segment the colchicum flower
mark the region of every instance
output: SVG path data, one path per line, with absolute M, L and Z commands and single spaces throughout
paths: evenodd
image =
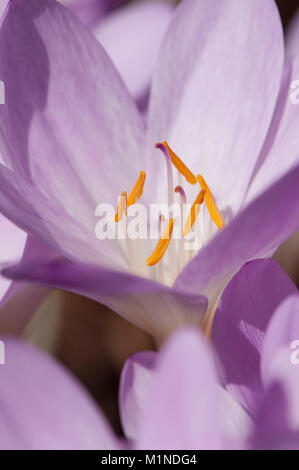
M 159 353 L 149 352 L 139 353 L 127 361 L 122 374 L 119 399 L 121 418 L 126 440 L 117 438 L 89 396 L 71 376 L 51 359 L 23 344 L 7 338 L 5 342 L 10 360 L 1 371 L 0 394 L 0 409 L 5 408 L 0 424 L 1 448 L 8 449 L 190 449 L 299 449 L 299 416 L 298 399 L 299 375 L 297 371 L 299 360 L 299 298 L 297 289 L 274 261 L 259 260 L 247 264 L 232 280 L 224 291 L 220 308 L 215 317 L 215 326 L 219 317 L 220 324 L 230 314 L 232 337 L 228 338 L 217 326 L 214 341 L 220 353 L 224 345 L 228 346 L 228 354 L 222 357 L 212 352 L 210 344 L 195 327 L 181 330 L 168 340 Z M 237 386 L 252 392 L 251 410 L 238 400 L 233 390 L 228 390 L 229 379 Z M 225 382 L 219 380 L 216 362 L 231 376 Z M 232 349 L 226 339 L 237 343 L 233 362 L 226 362 Z
M 16 280 L 42 283 L 86 295 L 108 306 L 124 317 L 162 340 L 177 326 L 193 322 L 209 330 L 221 294 L 233 275 L 249 260 L 272 255 L 276 248 L 299 227 L 299 158 L 298 131 L 299 109 L 289 99 L 290 83 L 299 72 L 299 54 L 290 61 L 284 61 L 284 42 L 280 19 L 274 0 L 209 0 L 185 0 L 177 8 L 161 49 L 152 82 L 148 115 L 145 122 L 108 56 L 94 37 L 67 9 L 52 0 L 15 0 L 10 2 L 0 30 L 0 75 L 6 86 L 6 105 L 0 108 L 0 145 L 7 168 L 0 166 L 0 208 L 7 217 L 44 243 L 47 253 L 33 261 L 6 269 L 3 274 Z M 186 252 L 181 241 L 166 236 L 160 240 L 128 240 L 126 247 L 118 240 L 98 240 L 95 235 L 95 209 L 101 202 L 117 206 L 118 195 L 128 194 L 127 203 L 141 202 L 148 208 L 154 203 L 187 202 L 192 205 L 196 201 L 203 206 L 199 214 L 195 205 L 188 220 L 197 224 L 196 235 L 199 249 L 195 252 Z M 161 219 L 169 233 L 174 229 L 175 221 Z M 166 158 L 155 143 L 166 153 Z
M 147 2 L 137 3 L 129 7 L 118 9 L 109 14 L 110 9 L 119 6 L 122 2 L 108 2 L 101 0 L 72 0 L 61 2 L 74 11 L 87 24 L 109 53 L 132 94 L 138 103 L 142 105 L 144 96 L 149 86 L 152 69 L 164 33 L 169 22 L 172 10 L 170 3 L 165 1 L 157 3 Z M 0 282 L 0 332 L 21 333 L 38 305 L 44 297 L 47 290 L 41 287 L 25 286 L 1 277 Z M 4 217 L 0 215 L 1 235 L 1 245 L 0 262 L 2 266 L 6 264 L 35 257 L 42 256 L 41 248 L 21 230 Z M 132 52 L 132 40 L 125 36 L 126 42 L 117 38 L 117 33 L 122 34 L 126 31 L 136 31 L 137 26 L 139 30 L 139 41 Z M 144 49 L 147 51 L 141 74 L 136 74 L 133 67 L 135 58 L 140 63 Z M 3 0 L 0 10 L 1 19 L 9 2 Z M 22 311 L 20 314 L 20 306 L 22 304 Z

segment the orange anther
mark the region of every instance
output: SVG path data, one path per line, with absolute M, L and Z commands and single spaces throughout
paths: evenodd
M 189 183 L 194 184 L 198 183 L 197 182 L 197 178 L 195 176 L 183 162 L 173 151 L 169 146 L 167 142 L 165 141 L 161 144 L 156 144 L 157 148 L 161 145 L 163 145 L 167 150 L 169 154 L 172 163 L 177 169 L 186 179 Z
M 163 233 L 161 238 L 157 244 L 155 249 L 152 254 L 147 260 L 147 264 L 148 266 L 152 266 L 158 263 L 162 258 L 165 254 L 169 245 L 171 238 L 172 233 L 173 231 L 174 219 L 172 218 L 169 223 L 167 227 Z
M 134 204 L 141 196 L 142 195 L 146 177 L 146 173 L 143 171 L 141 171 L 136 183 L 131 192 L 128 198 L 127 203 L 128 207 Z
M 226 225 L 221 213 L 220 212 L 218 208 L 211 192 L 206 182 L 202 176 L 198 174 L 197 178 L 199 183 L 201 187 L 205 192 L 204 196 L 207 207 L 210 215 L 212 219 L 220 230 L 222 230 Z
M 117 207 L 117 211 L 115 217 L 115 222 L 119 222 L 122 218 L 124 212 L 127 213 L 127 195 L 126 191 L 124 191 L 119 199 L 119 202 Z
M 183 236 L 186 236 L 191 230 L 197 218 L 200 211 L 200 207 L 204 201 L 205 191 L 206 190 L 201 190 L 193 204 L 187 220 L 184 227 L 183 232 Z

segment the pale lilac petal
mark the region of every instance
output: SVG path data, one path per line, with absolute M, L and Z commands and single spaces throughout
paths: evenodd
M 8 338 L 3 338 L 5 346 L 5 358 L 6 364 L 0 366 L 0 433 L 1 437 L 0 444 L 1 449 L 115 449 L 120 447 L 110 428 L 93 401 L 76 380 L 54 360 L 24 344 Z
M 207 343 L 200 337 L 200 333 L 192 330 L 184 330 L 173 337 L 167 344 L 161 353 L 157 371 L 158 375 L 150 392 L 150 401 L 147 407 L 139 437 L 138 448 L 143 449 L 200 449 L 221 448 L 220 429 L 220 407 L 218 399 L 218 391 L 212 356 Z
M 271 388 L 274 382 L 280 384 L 284 398 L 285 406 L 285 422 L 284 427 L 291 432 L 297 432 L 297 448 L 299 448 L 299 442 L 298 438 L 299 428 L 299 404 L 298 400 L 299 386 L 299 300 L 298 291 L 296 294 L 284 301 L 278 308 L 267 329 L 263 346 L 262 355 L 261 369 L 263 381 L 265 388 Z
M 271 375 L 271 370 L 274 364 L 275 356 L 283 351 L 286 353 L 285 361 L 289 364 L 294 357 L 293 363 L 298 356 L 298 365 L 299 363 L 299 352 L 296 353 L 296 341 L 297 343 L 297 352 L 299 349 L 299 296 L 298 292 L 294 292 L 295 295 L 287 298 L 277 309 L 267 329 L 262 350 L 262 356 L 261 369 L 265 382 L 268 382 Z M 294 374 L 296 370 L 294 366 Z M 298 367 L 298 374 L 299 372 L 299 365 Z
M 282 386 L 280 383 L 276 382 L 269 387 L 261 404 L 256 419 L 255 427 L 251 438 L 249 442 L 249 448 L 257 450 L 299 450 L 299 432 L 290 429 L 288 425 L 288 401 Z
M 299 227 L 299 187 L 298 183 L 299 177 L 299 165 L 266 191 L 245 209 L 192 260 L 178 277 L 175 283 L 175 287 L 191 292 L 195 290 L 204 293 L 217 286 L 219 295 L 229 280 L 240 268 L 246 262 L 255 258 L 259 258 L 271 255 L 280 244 L 291 236 Z
M 81 261 L 98 262 L 105 266 L 118 266 L 123 269 L 126 267 L 124 258 L 111 248 L 105 239 L 99 242 L 94 233 L 94 226 L 89 229 L 75 218 L 67 214 L 61 205 L 56 200 L 51 200 L 44 195 L 29 182 L 0 164 L 0 181 L 1 185 L 0 200 L 0 210 L 16 224 L 23 229 L 36 237 L 49 246 L 54 252 L 72 259 L 78 259 Z
M 299 80 L 299 42 L 296 55 L 286 59 L 283 77 L 279 96 L 269 132 L 251 178 L 249 189 L 244 204 L 246 204 L 280 178 L 299 162 L 299 135 L 298 131 L 299 123 L 299 105 L 297 101 L 299 96 L 298 89 L 291 89 L 292 83 Z
M 187 0 L 180 3 L 176 11 L 160 54 L 151 92 L 149 118 L 149 141 L 153 143 L 167 140 L 177 153 L 191 168 L 194 173 L 201 173 L 213 190 L 222 210 L 230 210 L 233 214 L 239 208 L 270 124 L 280 86 L 284 56 L 284 49 L 282 27 L 274 0 L 211 0 L 207 1 Z M 154 155 L 151 160 L 157 174 L 163 170 L 163 161 Z
M 299 55 L 299 10 L 298 10 L 291 23 L 288 28 L 286 36 L 286 49 L 287 53 L 290 57 Z
M 155 382 L 161 380 L 156 370 L 159 368 L 160 354 L 152 352 L 142 352 L 134 355 L 126 363 L 122 373 L 120 385 L 119 402 L 121 419 L 123 428 L 127 437 L 134 441 L 138 441 L 140 430 L 148 408 L 151 398 L 151 390 Z M 226 443 L 228 447 L 232 447 L 241 446 L 240 442 L 248 437 L 249 431 L 251 428 L 251 421 L 249 416 L 241 406 L 237 402 L 226 390 L 219 386 L 218 389 L 219 395 L 218 399 L 220 403 L 221 424 Z M 186 363 L 184 367 L 201 368 L 201 358 L 196 359 L 190 357 L 189 362 Z M 200 395 L 200 390 L 198 390 L 198 398 Z M 195 365 L 191 366 L 193 361 Z M 180 381 L 180 375 L 177 380 Z
M 1 287 L 5 281 L 9 281 L 9 286 L 1 300 L 0 305 L 0 332 L 3 334 L 21 335 L 28 322 L 40 304 L 48 293 L 49 289 L 43 286 L 35 286 L 24 283 L 16 282 L 11 282 L 1 276 Z M 30 262 L 37 259 L 42 260 L 50 260 L 53 256 L 53 252 L 38 240 L 23 232 L 3 217 L 2 232 L 1 231 L 3 253 L 11 254 L 3 258 L 3 263 L 8 265 L 14 263 L 21 258 L 21 263 Z M 15 242 L 19 239 L 19 245 Z
M 176 328 L 185 324 L 193 324 L 200 325 L 207 308 L 207 297 L 192 293 L 187 295 L 183 292 L 163 285 L 148 279 L 139 277 L 128 273 L 111 270 L 91 264 L 73 263 L 65 259 L 56 259 L 48 262 L 36 260 L 35 262 L 26 263 L 6 268 L 3 272 L 5 276 L 21 282 L 25 280 L 78 293 L 94 299 L 107 306 L 131 322 L 155 336 L 157 340 L 161 341 L 166 337 Z
M 266 395 L 257 415 L 255 442 L 259 442 L 256 446 L 261 447 L 261 441 L 263 447 L 287 449 L 299 449 L 299 404 L 298 400 L 299 384 L 299 298 L 297 294 L 288 298 L 279 306 L 268 327 L 263 344 L 261 368 L 264 386 L 267 390 Z
M 119 395 L 119 403 L 120 415 L 123 429 L 127 438 L 131 440 L 137 441 L 147 405 L 150 397 L 149 393 L 157 374 L 154 367 L 158 358 L 158 354 L 153 352 L 148 351 L 135 354 L 135 355 L 128 359 L 123 369 L 121 377 Z
M 91 26 L 104 17 L 110 8 L 121 2 L 120 0 L 58 0 L 63 4 L 72 10 L 86 25 Z
M 219 400 L 221 404 L 220 410 L 221 414 L 221 425 L 224 447 L 228 449 L 245 449 L 245 444 L 250 434 L 252 427 L 252 418 L 245 409 L 239 403 L 230 392 L 229 392 L 221 386 L 218 387 L 219 395 Z
M 170 2 L 166 0 L 160 1 L 149 1 L 137 2 L 126 6 L 111 13 L 97 26 L 92 29 L 97 38 L 104 47 L 120 73 L 132 95 L 136 98 L 142 97 L 148 90 L 162 40 L 170 21 L 172 10 Z
M 21 230 L 17 227 L 1 214 L 0 215 L 0 264 L 2 265 L 8 263 L 17 263 L 21 258 L 23 254 L 27 236 L 26 237 L 26 233 Z M 0 276 L 0 305 L 3 304 L 3 301 L 8 301 L 12 294 L 7 295 L 9 290 L 11 290 L 11 281 Z
M 1 25 L 7 11 L 8 5 L 10 0 L 2 0 L 0 7 L 0 25 Z
M 212 336 L 220 361 L 220 372 L 222 381 L 230 392 L 253 414 L 256 402 L 263 390 L 260 373 L 261 353 L 264 336 L 267 326 L 277 307 L 285 298 L 297 292 L 297 288 L 274 260 L 258 260 L 247 264 L 236 274 L 226 288 L 221 298 L 219 307 L 214 318 Z
M 143 123 L 136 106 L 109 58 L 96 39 L 69 10 L 53 0 L 16 0 L 11 2 L 0 32 L 0 52 L 1 56 L 0 75 L 6 86 L 6 105 L 0 107 L 0 142 L 4 160 L 9 166 L 32 182 L 46 197 L 59 203 L 69 215 L 79 220 L 89 229 L 94 226 L 94 211 L 99 202 L 116 203 L 118 195 L 125 189 L 133 186 L 144 163 L 144 153 L 139 145 L 143 137 Z
M 296 349 L 293 349 L 291 344 L 282 347 L 273 355 L 271 363 L 264 361 L 262 367 L 264 387 L 268 390 L 275 383 L 279 383 L 283 391 L 284 397 L 285 397 L 286 409 L 285 415 L 288 429 L 295 431 L 299 431 L 299 404 L 298 400 L 299 386 L 299 355 L 298 342 Z M 284 329 L 284 325 L 282 325 L 282 329 Z
M 49 292 L 47 287 L 28 284 L 16 281 L 12 283 L 9 289 L 6 293 L 0 311 L 0 331 L 6 334 L 21 335 L 28 322 L 35 313 L 41 303 Z M 52 252 L 49 248 L 40 241 L 27 234 L 26 242 L 20 263 L 31 262 L 38 259 L 48 261 L 58 254 Z M 7 265 L 12 264 L 12 260 L 8 260 Z

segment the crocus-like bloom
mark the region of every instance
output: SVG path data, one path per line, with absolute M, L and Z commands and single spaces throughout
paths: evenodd
M 271 260 L 256 260 L 245 265 L 224 290 L 215 318 L 212 335 L 217 368 L 216 374 L 207 346 L 202 342 L 200 354 L 191 337 L 173 341 L 172 361 L 166 362 L 163 349 L 160 354 L 149 352 L 138 353 L 127 362 L 122 375 L 120 394 L 120 407 L 122 422 L 127 436 L 134 441 L 143 440 L 140 448 L 220 448 L 299 448 L 299 427 L 298 398 L 299 376 L 299 299 L 298 290 L 277 264 Z M 145 428 L 150 442 L 142 439 Z M 161 371 L 163 361 L 165 369 L 162 376 Z M 202 373 L 201 384 L 199 377 Z
M 235 276 L 224 292 L 220 310 L 216 314 L 220 320 L 231 312 L 232 341 L 243 346 L 243 350 L 236 348 L 234 360 L 226 364 L 227 355 L 216 360 L 226 367 L 231 377 L 241 389 L 246 374 L 248 386 L 256 376 L 251 374 L 253 364 L 259 374 L 261 388 L 255 397 L 251 411 L 240 403 L 219 379 L 215 359 L 217 355 L 211 349 L 211 345 L 197 329 L 183 329 L 170 338 L 159 353 L 141 352 L 129 359 L 123 370 L 120 389 L 120 410 L 126 441 L 120 441 L 116 438 L 103 417 L 87 394 L 69 374 L 49 358 L 20 343 L 5 338 L 7 364 L 0 367 L 0 409 L 5 408 L 0 424 L 1 449 L 127 449 L 214 449 L 299 448 L 299 417 L 298 398 L 299 376 L 299 297 L 295 287 L 275 262 L 262 260 L 249 263 Z M 217 348 L 225 344 L 228 338 L 218 330 L 215 340 Z M 240 310 L 241 292 L 246 293 Z
M 4 214 L 43 242 L 51 251 L 48 258 L 6 269 L 5 275 L 14 279 L 29 280 L 71 290 L 98 300 L 161 340 L 176 327 L 187 322 L 209 325 L 224 287 L 246 261 L 269 255 L 298 228 L 299 197 L 298 134 L 299 107 L 293 105 L 289 99 L 290 82 L 299 70 L 299 54 L 290 63 L 285 63 L 282 27 L 274 0 L 185 0 L 177 8 L 160 52 L 152 83 L 147 126 L 109 58 L 90 32 L 65 8 L 52 0 L 14 0 L 10 4 L 0 30 L 0 75 L 7 88 L 6 106 L 0 109 L 0 144 L 8 169 L 0 166 L 0 208 Z M 190 204 L 204 196 L 203 209 L 197 218 L 199 251 L 186 253 L 177 239 L 160 245 L 156 253 L 154 240 L 137 240 L 124 249 L 117 240 L 98 240 L 95 235 L 95 207 L 100 203 L 117 204 L 118 196 L 125 191 L 136 200 L 143 190 L 141 201 L 148 207 L 152 203 L 170 202 L 173 196 L 179 201 L 185 197 Z M 164 156 L 154 145 L 169 142 L 160 146 L 175 164 L 166 169 Z M 145 185 L 132 191 L 139 175 L 144 178 L 146 172 Z M 160 262 L 150 267 L 146 262 L 153 252 L 155 260 L 162 254 Z M 171 155 L 172 149 L 180 159 Z

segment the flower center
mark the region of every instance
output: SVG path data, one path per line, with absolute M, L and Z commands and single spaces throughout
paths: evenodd
M 180 194 L 182 204 L 186 204 L 186 195 L 184 190 L 181 185 L 177 185 L 174 190 L 172 168 L 174 166 L 178 170 L 179 174 L 183 176 L 189 184 L 194 185 L 199 184 L 201 189 L 196 198 L 192 206 L 182 231 L 182 237 L 186 237 L 190 232 L 200 212 L 201 206 L 205 203 L 211 218 L 220 231 L 226 225 L 223 217 L 215 201 L 211 191 L 205 180 L 200 174 L 195 176 L 185 164 L 175 153 L 170 147 L 166 141 L 165 141 L 154 146 L 162 151 L 166 159 L 168 183 L 168 203 L 173 204 L 173 194 L 176 193 Z M 122 218 L 123 214 L 127 214 L 127 207 L 135 204 L 142 195 L 146 177 L 146 173 L 142 170 L 131 192 L 127 198 L 127 191 L 123 192 L 119 200 L 115 217 L 115 223 L 119 222 Z M 174 218 L 171 218 L 161 237 L 152 253 L 145 262 L 149 266 L 153 266 L 160 262 L 168 249 L 173 231 L 174 225 Z M 159 224 L 165 220 L 163 214 L 159 220 Z

